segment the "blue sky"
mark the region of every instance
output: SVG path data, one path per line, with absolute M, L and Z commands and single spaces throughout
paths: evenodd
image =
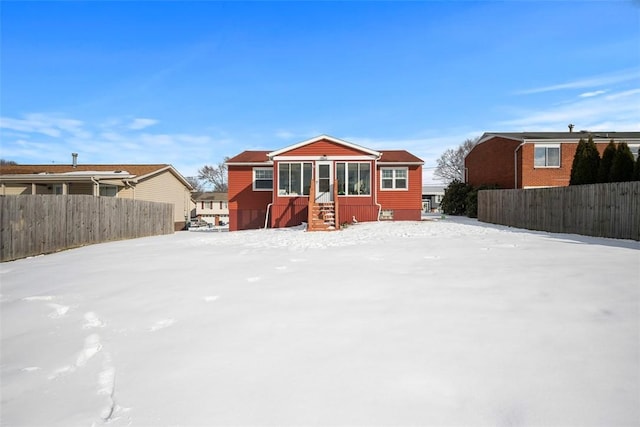
M 172 163 L 184 176 L 192 176 L 204 164 L 215 164 L 246 149 L 278 149 L 324 133 L 375 149 L 406 149 L 425 160 L 425 183 L 432 182 L 431 171 L 442 152 L 486 131 L 565 131 L 570 122 L 578 129 L 622 131 L 640 130 L 640 3 L 636 1 L 497 1 L 353 2 L 83 1 L 64 2 L 2 1 L 0 8 L 0 158 L 21 163 L 69 163 L 74 151 L 83 163 Z

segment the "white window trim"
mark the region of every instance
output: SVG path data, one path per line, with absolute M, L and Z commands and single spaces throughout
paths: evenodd
M 562 152 L 560 144 L 543 144 L 535 143 L 534 146 L 534 154 L 533 158 L 534 162 L 533 163 L 534 169 L 559 169 L 562 165 Z M 535 165 L 535 150 L 538 148 L 546 148 L 544 149 L 553 148 L 558 148 L 558 165 Z M 545 151 L 545 164 L 548 158 Z
M 340 178 L 344 178 L 345 188 L 345 194 L 338 194 L 339 197 L 360 197 L 364 198 L 372 196 L 371 192 L 372 182 L 372 174 L 373 166 L 370 162 L 347 161 L 340 161 L 335 163 L 335 176 L 338 181 L 340 181 Z M 369 194 L 351 194 L 347 191 L 349 182 L 348 181 L 348 164 L 369 164 Z M 344 172 L 346 176 L 342 177 L 337 177 L 338 164 L 344 164 L 345 166 Z
M 284 161 L 278 163 L 278 188 L 277 192 L 279 197 L 309 197 L 309 194 L 304 194 L 304 184 L 305 180 L 304 167 L 305 164 L 310 164 L 312 169 L 311 176 L 313 178 L 313 171 L 314 165 L 312 162 L 300 161 Z M 302 185 L 301 193 L 281 193 L 280 187 L 280 166 L 284 164 L 289 164 L 287 165 L 296 164 L 300 164 L 301 180 L 301 187 Z
M 254 167 L 252 170 L 252 187 L 253 191 L 267 191 L 272 192 L 273 190 L 274 177 L 273 174 L 273 167 Z M 259 171 L 257 170 L 264 171 L 270 171 L 272 175 L 271 182 L 272 183 L 271 188 L 256 188 L 256 171 Z M 268 181 L 265 179 L 260 179 L 260 181 Z
M 409 191 L 409 167 L 381 167 L 380 170 L 380 191 Z M 395 170 L 402 170 L 406 171 L 406 188 L 396 188 L 396 177 Z M 383 188 L 383 180 L 384 182 L 382 170 L 390 170 L 394 171 L 392 180 L 393 188 Z

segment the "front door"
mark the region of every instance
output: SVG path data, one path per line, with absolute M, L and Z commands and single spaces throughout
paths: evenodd
M 329 202 L 333 201 L 333 185 L 332 162 L 328 161 L 318 161 L 316 164 L 316 202 L 319 203 Z

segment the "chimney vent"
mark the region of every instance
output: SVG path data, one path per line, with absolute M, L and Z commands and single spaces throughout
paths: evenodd
M 569 124 L 568 126 L 570 134 L 571 133 L 573 132 L 574 124 Z
M 75 168 L 77 167 L 77 161 L 78 153 L 72 153 L 72 167 Z

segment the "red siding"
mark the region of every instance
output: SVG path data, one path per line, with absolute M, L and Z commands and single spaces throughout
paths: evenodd
M 272 202 L 272 191 L 253 191 L 253 166 L 229 166 L 228 175 L 229 219 L 229 227 L 230 231 L 259 228 L 264 226 L 267 205 Z
M 406 219 L 419 220 L 421 216 L 422 202 L 422 166 L 408 166 L 408 176 L 409 186 L 408 190 L 380 190 L 380 170 L 377 171 L 376 178 L 376 184 L 378 191 L 378 203 L 381 205 L 383 210 L 394 210 L 394 219 L 405 219 L 397 217 L 396 212 L 407 211 L 407 213 L 400 215 L 407 217 Z M 401 164 L 397 167 L 403 167 Z
M 378 212 L 379 208 L 374 205 L 344 205 L 340 204 L 339 207 L 339 221 L 341 224 L 348 223 L 352 223 L 354 216 L 358 222 L 362 222 L 375 221 L 378 219 Z
M 320 156 L 325 155 L 329 156 L 350 155 L 359 155 L 368 154 L 356 149 L 326 140 L 320 140 L 320 141 L 291 150 L 281 154 L 284 156 Z
M 274 203 L 271 209 L 269 222 L 271 227 L 274 228 L 296 226 L 308 221 L 308 197 L 280 197 L 277 204 Z

